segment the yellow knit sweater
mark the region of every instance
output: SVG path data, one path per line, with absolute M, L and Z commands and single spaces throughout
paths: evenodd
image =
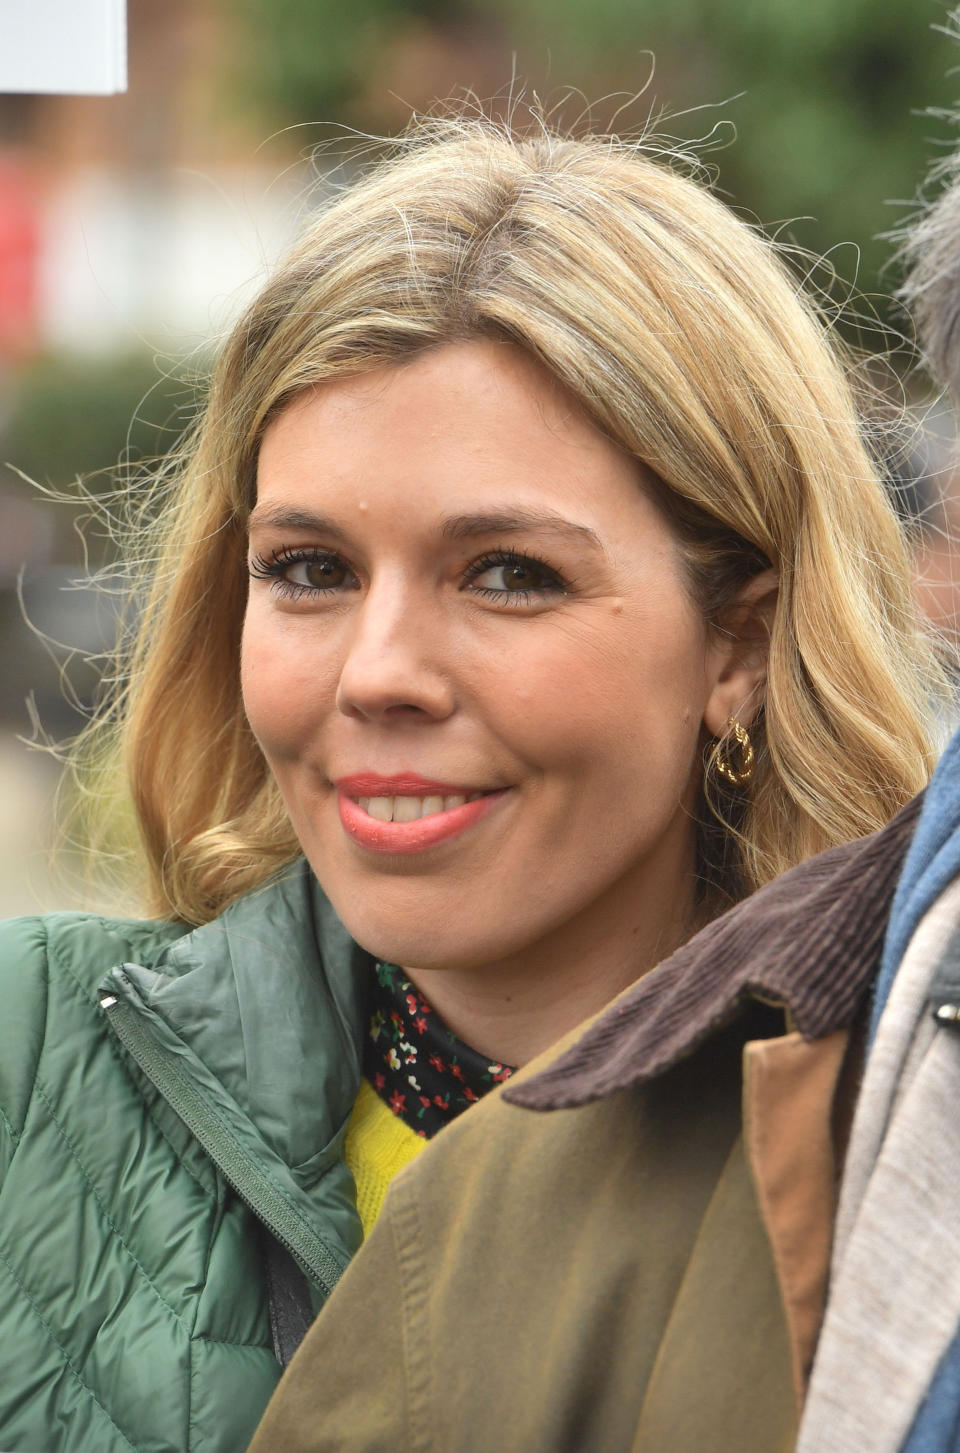
M 369 1234 L 379 1215 L 389 1184 L 398 1171 L 418 1154 L 428 1142 L 394 1114 L 367 1081 L 363 1079 L 348 1125 L 345 1147 L 346 1162 L 355 1179 L 357 1191 L 357 1204 L 365 1237 Z

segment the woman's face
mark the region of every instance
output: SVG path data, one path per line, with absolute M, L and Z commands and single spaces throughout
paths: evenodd
M 571 939 L 572 924 L 600 934 L 623 902 L 678 916 L 691 904 L 694 843 L 691 816 L 704 726 L 716 733 L 745 694 L 725 640 L 708 631 L 690 597 L 674 537 L 645 490 L 637 466 L 601 433 L 540 366 L 509 344 L 479 341 L 441 347 L 406 364 L 323 386 L 301 396 L 269 425 L 260 452 L 257 501 L 250 523 L 250 593 L 243 638 L 242 679 L 247 716 L 279 785 L 304 852 L 350 934 L 377 957 L 419 968 L 476 967 Z

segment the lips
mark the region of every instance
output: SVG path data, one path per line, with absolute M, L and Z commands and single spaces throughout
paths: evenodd
M 334 786 L 356 799 L 383 796 L 430 796 L 473 795 L 486 791 L 482 786 L 444 782 L 434 779 L 427 779 L 409 772 L 387 776 L 370 772 L 365 772 L 335 779 Z
M 340 821 L 347 834 L 362 847 L 378 853 L 415 853 L 458 836 L 486 816 L 505 795 L 505 790 L 490 791 L 461 784 L 444 783 L 407 773 L 388 777 L 364 772 L 336 781 Z

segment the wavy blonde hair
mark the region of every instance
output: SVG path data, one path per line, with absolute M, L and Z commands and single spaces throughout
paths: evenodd
M 541 362 L 606 433 L 657 477 L 661 505 L 683 542 L 693 591 L 708 619 L 718 620 L 738 587 L 769 563 L 780 574 L 763 713 L 752 729 L 758 761 L 749 789 L 731 795 L 707 788 L 722 827 L 703 812 L 701 866 L 717 909 L 819 850 L 877 829 L 925 784 L 931 760 L 924 721 L 935 665 L 915 626 L 905 546 L 864 444 L 843 369 L 820 320 L 773 246 L 648 142 L 563 138 L 543 128 L 527 137 L 472 118 L 423 124 L 316 218 L 233 329 L 215 367 L 205 412 L 165 486 L 162 507 L 138 538 L 152 579 L 106 722 L 125 761 L 146 858 L 152 912 L 192 922 L 208 920 L 299 852 L 284 805 L 244 716 L 239 680 L 246 522 L 254 497 L 258 447 L 268 421 L 306 388 L 409 358 L 450 341 L 490 336 L 515 342 Z

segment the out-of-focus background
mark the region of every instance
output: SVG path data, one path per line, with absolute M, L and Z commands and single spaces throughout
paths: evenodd
M 57 759 L 23 743 L 63 740 L 79 729 L 96 691 L 97 670 L 84 657 L 109 647 L 115 623 L 111 600 L 81 583 L 87 566 L 110 558 L 102 532 L 77 530 L 91 506 L 64 500 L 80 476 L 88 493 L 102 496 L 142 461 L 164 454 L 188 423 L 215 342 L 323 193 L 331 139 L 356 132 L 386 136 L 441 98 L 470 92 L 504 115 L 518 98 L 538 99 L 564 123 L 636 131 L 651 116 L 682 140 L 700 140 L 726 199 L 797 245 L 827 257 L 816 281 L 841 302 L 856 283 L 860 313 L 903 327 L 885 297 L 898 284 L 887 234 L 909 215 L 920 179 L 956 138 L 944 110 L 956 100 L 959 49 L 937 29 L 948 17 L 940 0 L 548 0 L 129 0 L 129 92 L 115 97 L 0 95 L 0 915 L 74 905 L 88 892 L 50 866 Z M 950 461 L 952 424 L 901 348 L 889 384 L 911 407 L 911 441 L 890 471 L 903 512 L 922 518 L 915 532 L 919 592 L 943 632 L 956 640 Z M 858 341 L 888 347 L 878 331 Z

